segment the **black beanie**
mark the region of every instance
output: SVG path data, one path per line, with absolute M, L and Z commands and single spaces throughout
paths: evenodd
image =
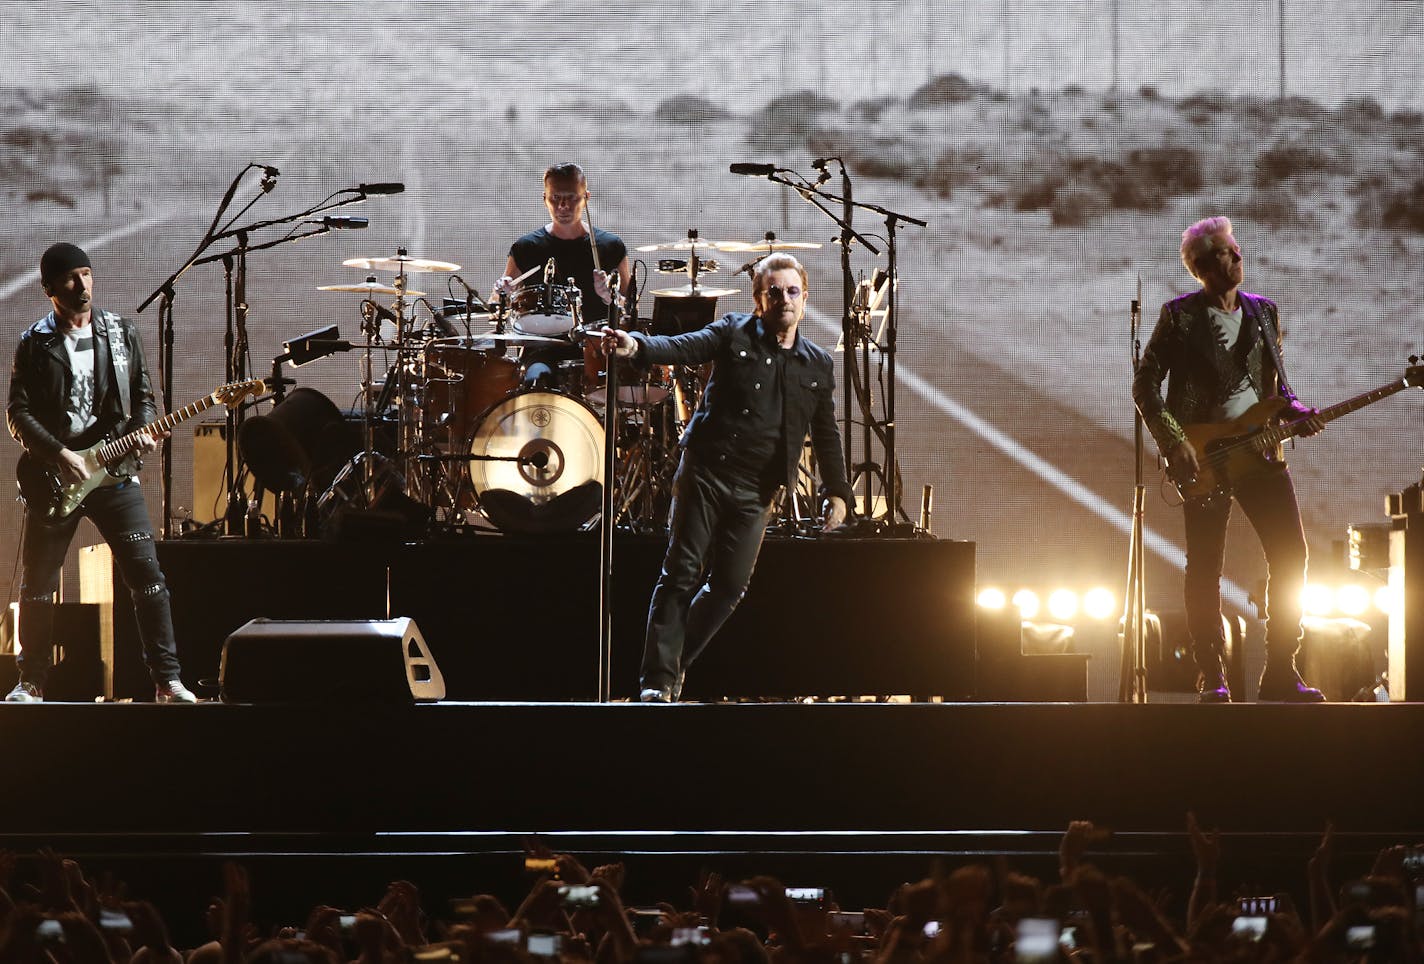
M 66 242 L 52 244 L 44 253 L 40 261 L 40 272 L 42 280 L 47 281 L 81 267 L 93 267 L 86 252 L 77 246 Z

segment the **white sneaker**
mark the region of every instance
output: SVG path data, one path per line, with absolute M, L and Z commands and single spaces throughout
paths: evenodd
M 18 703 L 35 703 L 44 701 L 41 691 L 32 683 L 20 681 L 5 698 L 5 702 Z
M 182 684 L 181 680 L 175 679 L 156 685 L 155 702 L 162 704 L 195 704 L 199 702 L 198 698 Z

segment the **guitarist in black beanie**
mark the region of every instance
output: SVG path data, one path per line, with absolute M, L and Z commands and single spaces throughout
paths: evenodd
M 1320 430 L 1315 410 L 1300 403 L 1291 391 L 1280 358 L 1282 331 L 1275 302 L 1240 290 L 1244 274 L 1242 253 L 1227 217 L 1211 217 L 1191 225 L 1182 235 L 1181 261 L 1202 287 L 1164 304 L 1133 381 L 1133 398 L 1183 494 L 1186 550 L 1184 593 L 1188 627 L 1200 673 L 1199 702 L 1218 703 L 1232 700 L 1221 659 L 1224 647 L 1220 587 L 1228 523 L 1233 503 L 1239 504 L 1261 542 L 1267 562 L 1266 625 L 1266 665 L 1258 687 L 1261 701 L 1308 703 L 1323 701 L 1321 692 L 1303 682 L 1294 662 L 1301 634 L 1301 595 L 1306 579 L 1307 547 L 1291 477 L 1278 449 L 1263 458 L 1246 453 L 1231 470 L 1201 444 L 1217 430 L 1228 435 L 1263 407 L 1275 410 L 1277 419 L 1301 423 L 1300 436 Z M 1165 401 L 1160 390 L 1164 378 L 1168 383 Z
M 44 684 L 51 664 L 53 603 L 63 563 L 81 517 L 88 515 L 108 544 L 132 597 L 144 655 L 160 703 L 195 703 L 197 699 L 180 681 L 168 589 L 158 562 L 151 522 L 136 478 L 92 489 L 73 512 L 58 514 L 49 498 L 55 488 L 84 481 L 104 469 L 84 456 L 85 449 L 111 435 L 121 435 L 156 420 L 157 412 L 139 333 L 131 321 L 92 306 L 93 276 L 89 256 L 74 244 L 58 243 L 45 250 L 40 263 L 41 283 L 54 309 L 22 333 L 15 353 L 7 410 L 8 429 L 25 449 L 18 472 L 26 501 L 20 604 L 20 680 L 5 701 L 23 703 L 42 701 Z M 137 447 L 138 455 L 157 449 L 163 434 L 145 436 Z

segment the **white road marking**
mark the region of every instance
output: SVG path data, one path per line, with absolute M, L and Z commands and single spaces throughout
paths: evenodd
M 1101 518 L 1130 539 L 1132 527 L 1131 515 L 1111 504 L 983 418 L 967 406 L 943 393 L 905 365 L 899 364 L 896 369 L 898 384 L 908 388 L 931 405 L 977 435 L 1001 453 L 1056 489 L 1066 497 Z M 1185 550 L 1145 525 L 1142 539 L 1147 549 L 1180 570 L 1185 566 Z M 1222 585 L 1223 600 L 1243 612 L 1254 612 L 1249 593 L 1231 580 L 1224 579 Z M 840 332 L 840 323 L 808 305 L 806 316 L 832 335 Z
M 131 223 L 91 239 L 79 242 L 79 246 L 88 252 L 102 248 L 112 242 L 145 229 L 168 219 L 171 215 L 153 215 L 145 219 Z M 0 284 L 0 301 L 7 300 L 23 289 L 32 285 L 37 286 L 40 280 L 37 265 L 35 268 Z

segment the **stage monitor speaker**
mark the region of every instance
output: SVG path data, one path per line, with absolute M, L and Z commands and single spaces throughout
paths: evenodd
M 219 672 L 221 699 L 229 703 L 375 702 L 388 703 L 441 700 L 445 695 L 445 682 L 417 626 L 411 618 L 376 620 L 276 620 L 257 617 L 237 629 L 224 641 Z

